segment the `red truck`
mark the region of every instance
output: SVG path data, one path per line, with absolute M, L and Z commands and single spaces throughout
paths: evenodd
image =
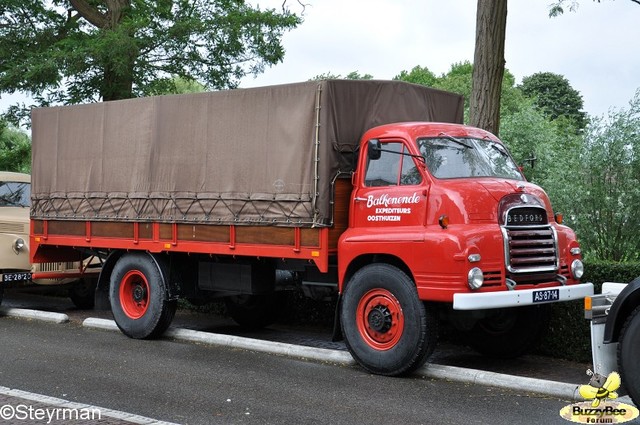
M 419 368 L 434 350 L 440 319 L 450 319 L 481 352 L 501 356 L 518 355 L 542 332 L 548 303 L 582 298 L 593 293 L 593 285 L 579 282 L 583 272 L 580 248 L 573 231 L 560 223 L 544 190 L 526 181 L 503 144 L 492 133 L 462 125 L 463 97 L 404 82 L 331 80 L 208 93 L 154 97 L 67 107 L 34 109 L 31 232 L 32 262 L 66 261 L 96 254 L 103 258 L 95 300 L 101 306 L 108 299 L 117 326 L 131 338 L 159 337 L 171 323 L 179 297 L 199 302 L 224 297 L 230 314 L 240 325 L 263 326 L 271 323 L 282 306 L 278 294 L 292 283 L 278 278 L 286 270 L 307 294 L 318 298 L 337 292 L 336 325 L 353 357 L 369 372 L 395 376 Z

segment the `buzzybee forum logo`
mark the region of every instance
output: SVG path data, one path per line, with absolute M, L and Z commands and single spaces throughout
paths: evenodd
M 587 374 L 591 376 L 589 384 L 579 386 L 578 391 L 585 401 L 566 406 L 560 410 L 560 416 L 565 419 L 576 423 L 587 424 L 621 424 L 632 420 L 638 417 L 640 413 L 637 408 L 631 405 L 615 401 L 618 397 L 617 391 L 621 385 L 621 380 L 620 375 L 616 372 L 612 372 L 606 377 L 587 369 Z

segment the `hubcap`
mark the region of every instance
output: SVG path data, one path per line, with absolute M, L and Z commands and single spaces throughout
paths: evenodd
M 138 319 L 144 316 L 149 306 L 149 285 L 147 280 L 143 273 L 137 270 L 133 270 L 126 273 L 121 282 L 119 290 L 120 302 L 122 309 L 127 316 L 132 319 Z
M 371 310 L 368 316 L 369 327 L 373 330 L 378 333 L 384 333 L 388 332 L 391 328 L 392 324 L 392 319 L 390 310 L 386 307 L 382 305 L 378 305 Z
M 387 350 L 393 348 L 401 338 L 404 328 L 404 317 L 401 304 L 391 292 L 385 289 L 378 288 L 368 292 L 361 298 L 357 308 L 356 319 L 358 330 L 365 342 L 371 347 L 378 350 Z

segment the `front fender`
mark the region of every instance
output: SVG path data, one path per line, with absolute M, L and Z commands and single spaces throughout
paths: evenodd
M 29 253 L 28 238 L 25 236 L 14 234 L 0 234 L 0 270 L 31 270 L 31 265 L 29 257 Z M 25 245 L 21 251 L 16 252 L 14 248 L 15 243 L 18 238 L 24 239 Z
M 616 298 L 610 310 L 606 321 L 604 333 L 604 343 L 613 343 L 618 342 L 620 332 L 626 320 L 634 309 L 640 304 L 640 277 L 637 277 L 624 288 Z

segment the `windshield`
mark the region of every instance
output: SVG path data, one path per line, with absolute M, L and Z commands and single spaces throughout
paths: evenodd
M 30 183 L 24 182 L 0 182 L 0 207 L 10 206 L 29 207 L 30 205 Z
M 432 175 L 438 178 L 493 177 L 498 177 L 519 180 L 523 180 L 522 174 L 502 144 L 490 140 L 469 138 L 457 138 L 445 135 L 435 138 L 421 138 L 417 141 L 419 149 L 425 160 L 426 165 Z

